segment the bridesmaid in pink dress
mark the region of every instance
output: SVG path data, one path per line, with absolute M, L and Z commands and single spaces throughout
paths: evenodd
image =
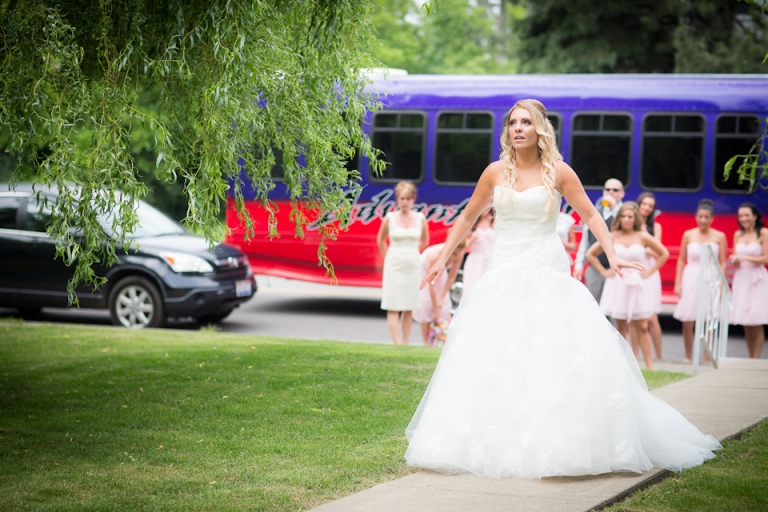
M 644 282 L 654 310 L 649 320 L 649 332 L 657 360 L 662 359 L 662 332 L 658 316 L 662 308 L 662 284 L 660 274 L 657 270 Z M 650 192 L 643 192 L 637 198 L 637 202 L 643 229 L 662 243 L 662 226 L 654 219 L 657 204 L 654 194 Z M 658 255 L 649 249 L 646 254 L 647 261 L 645 265 L 649 268 L 653 266 Z M 633 339 L 631 345 L 636 357 L 638 350 L 637 341 Z
M 469 291 L 477 282 L 489 267 L 494 234 L 494 209 L 491 207 L 482 212 L 474 228 L 467 240 L 467 247 L 470 251 L 466 258 L 464 265 L 462 283 L 462 296 L 466 296 Z
M 685 347 L 685 362 L 689 362 L 692 358 L 694 327 L 696 317 L 698 290 L 698 280 L 700 255 L 704 245 L 711 245 L 713 250 L 718 257 L 720 266 L 725 274 L 727 242 L 724 234 L 720 231 L 711 228 L 714 213 L 713 202 L 708 199 L 702 199 L 697 206 L 696 219 L 698 227 L 685 231 L 680 244 L 680 254 L 677 262 L 674 292 L 680 299 L 672 316 L 683 323 L 683 336 Z
M 413 319 L 420 324 L 424 345 L 429 345 L 429 323 L 443 320 L 447 324 L 450 320 L 451 301 L 449 296 L 451 287 L 455 281 L 464 253 L 466 242 L 462 240 L 457 246 L 446 263 L 446 270 L 432 286 L 423 287 L 420 291 L 421 297 L 421 306 L 413 311 Z M 430 268 L 435 262 L 443 249 L 444 242 L 427 247 L 420 255 L 421 274 L 422 278 L 427 275 Z
M 768 271 L 765 267 L 768 262 L 768 229 L 764 227 L 762 218 L 756 206 L 751 203 L 743 203 L 738 210 L 738 220 L 741 228 L 734 233 L 734 251 L 729 260 L 738 267 L 733 275 L 732 290 L 733 300 L 729 323 L 743 325 L 749 352 L 751 358 L 759 358 L 764 344 L 764 324 L 768 324 Z
M 589 262 L 606 280 L 600 302 L 600 306 L 604 314 L 615 319 L 617 329 L 626 340 L 631 325 L 642 351 L 647 369 L 653 369 L 653 359 L 648 331 L 648 321 L 655 309 L 650 299 L 644 281 L 654 274 L 668 260 L 669 252 L 658 240 L 642 229 L 639 211 L 636 203 L 628 201 L 621 206 L 611 227 L 611 233 L 616 253 L 620 258 L 646 265 L 646 250 L 652 249 L 658 256 L 653 266 L 642 272 L 634 269 L 624 270 L 624 280 L 617 276 L 613 270 L 605 268 L 597 257 L 603 250 L 597 242 L 586 253 Z

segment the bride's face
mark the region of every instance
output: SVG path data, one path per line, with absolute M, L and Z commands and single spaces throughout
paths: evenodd
M 537 147 L 538 141 L 538 135 L 534 127 L 531 115 L 528 110 L 518 107 L 511 112 L 508 121 L 508 135 L 513 147 L 517 150 L 533 147 Z

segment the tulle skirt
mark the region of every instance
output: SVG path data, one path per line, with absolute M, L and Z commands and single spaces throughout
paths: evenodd
M 694 466 L 714 456 L 712 451 L 721 447 L 715 438 L 703 434 L 672 407 L 650 394 L 629 346 L 607 320 L 587 289 L 565 272 L 534 263 L 519 262 L 490 268 L 459 308 L 450 327 L 446 343 L 431 382 L 406 431 L 409 444 L 405 457 L 409 465 L 449 473 L 468 472 L 483 476 L 537 478 L 562 475 L 573 476 L 619 471 L 642 472 L 655 466 L 677 471 Z

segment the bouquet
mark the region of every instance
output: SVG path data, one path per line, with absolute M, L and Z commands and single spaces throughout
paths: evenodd
M 428 341 L 430 346 L 442 346 L 444 345 L 447 333 L 447 323 L 441 319 L 439 320 L 430 322 L 428 328 Z

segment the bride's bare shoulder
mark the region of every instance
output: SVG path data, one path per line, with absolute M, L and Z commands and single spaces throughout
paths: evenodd
M 482 174 L 481 179 L 486 182 L 490 185 L 493 186 L 497 185 L 501 183 L 501 179 L 504 171 L 504 166 L 501 161 L 497 160 L 488 165 Z
M 555 165 L 556 169 L 556 188 L 563 193 L 563 187 L 567 188 L 569 185 L 573 185 L 577 183 L 580 185 L 580 181 L 574 170 L 566 163 L 562 161 L 558 161 Z

